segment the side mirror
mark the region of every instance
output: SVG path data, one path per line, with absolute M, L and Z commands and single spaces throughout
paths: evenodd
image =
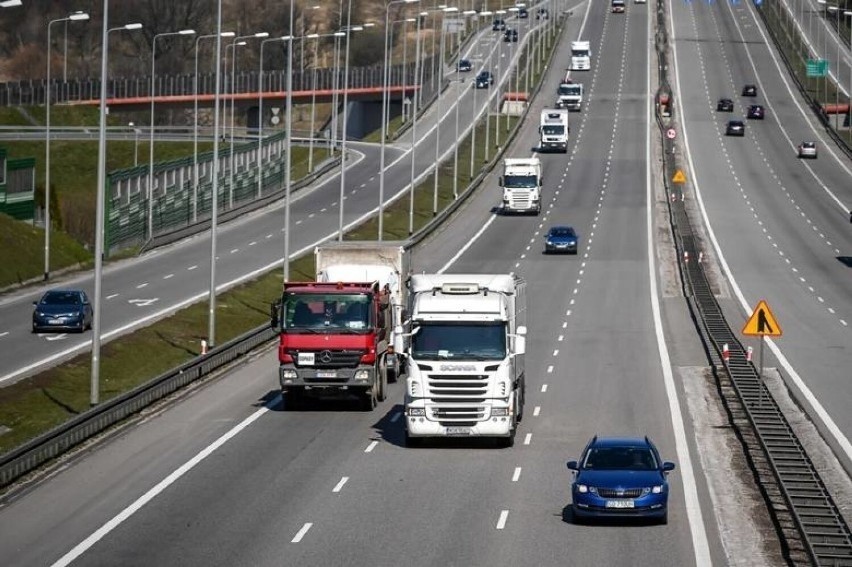
M 32 302 L 34 306 L 37 306 L 38 305 L 38 301 L 34 301 Z
M 570 470 L 579 470 L 578 464 L 577 461 L 567 461 L 567 468 Z
M 517 355 L 521 355 L 525 354 L 525 344 L 526 340 L 524 336 L 519 335 L 515 337 L 514 354 Z
M 673 471 L 676 467 L 675 463 L 671 462 L 664 462 L 662 468 L 663 472 L 668 472 Z
M 516 330 L 516 334 L 519 336 L 526 336 L 527 332 L 527 327 L 522 325 L 518 326 Z
M 499 176 L 498 181 L 500 187 L 504 186 L 504 180 L 503 176 Z
M 278 328 L 280 320 L 279 317 L 279 312 L 280 304 L 276 302 L 270 304 L 270 325 L 272 329 Z
M 543 179 L 541 176 L 539 179 L 539 185 L 540 187 L 543 186 Z

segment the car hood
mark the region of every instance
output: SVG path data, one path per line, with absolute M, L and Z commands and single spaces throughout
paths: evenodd
M 664 475 L 658 470 L 649 471 L 609 470 L 604 471 L 600 470 L 593 471 L 589 470 L 584 470 L 579 473 L 576 478 L 576 482 L 600 488 L 633 488 L 648 487 L 661 484 L 666 481 Z
M 66 304 L 50 304 L 46 305 L 40 304 L 34 308 L 38 312 L 50 315 L 69 314 L 75 314 L 82 311 L 82 305 Z
M 560 236 L 548 236 L 547 239 L 548 242 L 557 243 L 573 243 L 577 241 L 576 237 Z

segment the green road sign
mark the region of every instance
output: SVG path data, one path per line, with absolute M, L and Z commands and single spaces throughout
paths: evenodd
M 824 59 L 809 59 L 806 65 L 807 77 L 825 77 L 828 73 L 828 61 Z

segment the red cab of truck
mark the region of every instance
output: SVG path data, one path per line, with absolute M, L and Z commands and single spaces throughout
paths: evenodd
M 322 397 L 356 397 L 366 411 L 374 409 L 378 401 L 385 398 L 387 390 L 387 372 L 386 359 L 389 348 L 390 327 L 392 320 L 389 310 L 388 291 L 380 287 L 378 283 L 310 282 L 285 283 L 281 301 L 273 308 L 272 323 L 279 331 L 279 378 L 284 400 L 285 409 L 296 409 L 307 395 Z

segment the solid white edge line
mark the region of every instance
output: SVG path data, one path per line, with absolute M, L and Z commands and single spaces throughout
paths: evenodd
M 712 564 L 704 521 L 682 413 L 673 374 L 670 357 L 665 339 L 658 293 L 654 239 L 654 211 L 655 203 L 651 171 L 652 160 L 651 155 L 653 114 L 651 79 L 652 69 L 651 64 L 654 54 L 653 31 L 649 15 L 648 28 L 649 43 L 648 48 L 646 108 L 646 172 L 647 246 L 651 305 L 658 350 L 673 430 L 684 492 L 684 498 L 696 565 L 701 566 Z M 680 87 L 675 43 L 673 5 L 669 9 L 672 57 L 678 93 L 683 93 Z
M 89 536 L 54 563 L 52 567 L 64 567 L 71 563 L 105 536 L 138 511 L 145 505 L 201 462 L 224 444 L 250 425 L 269 410 L 267 406 L 257 410 L 205 448 L 169 475 Z M 279 400 L 277 396 L 270 404 L 275 405 Z
M 508 510 L 501 510 L 498 521 L 496 525 L 496 530 L 503 530 L 506 524 L 509 512 Z
M 314 523 L 309 522 L 304 524 L 291 541 L 291 543 L 299 543 L 307 533 L 310 529 Z
M 348 481 L 349 477 L 345 476 L 341 478 L 341 479 L 333 489 L 332 492 L 335 493 L 339 493 L 343 487 Z
M 822 434 L 830 436 L 827 440 L 843 463 L 844 468 L 848 471 L 852 470 L 852 444 L 839 428 L 819 401 L 772 339 L 764 339 L 775 357 L 785 370 L 798 391 L 797 400 L 811 406 L 806 412 L 816 423 Z M 681 119 L 681 128 L 688 162 L 693 175 L 693 188 L 707 233 L 723 270 L 739 302 L 744 314 L 749 315 L 752 311 L 727 262 L 709 219 L 695 171 L 695 167 L 689 147 L 686 119 Z M 677 91 L 681 92 L 676 58 L 674 63 Z M 681 101 L 682 97 L 677 97 L 676 102 L 681 116 L 684 116 Z M 674 32 L 673 34 L 672 48 L 674 51 Z

